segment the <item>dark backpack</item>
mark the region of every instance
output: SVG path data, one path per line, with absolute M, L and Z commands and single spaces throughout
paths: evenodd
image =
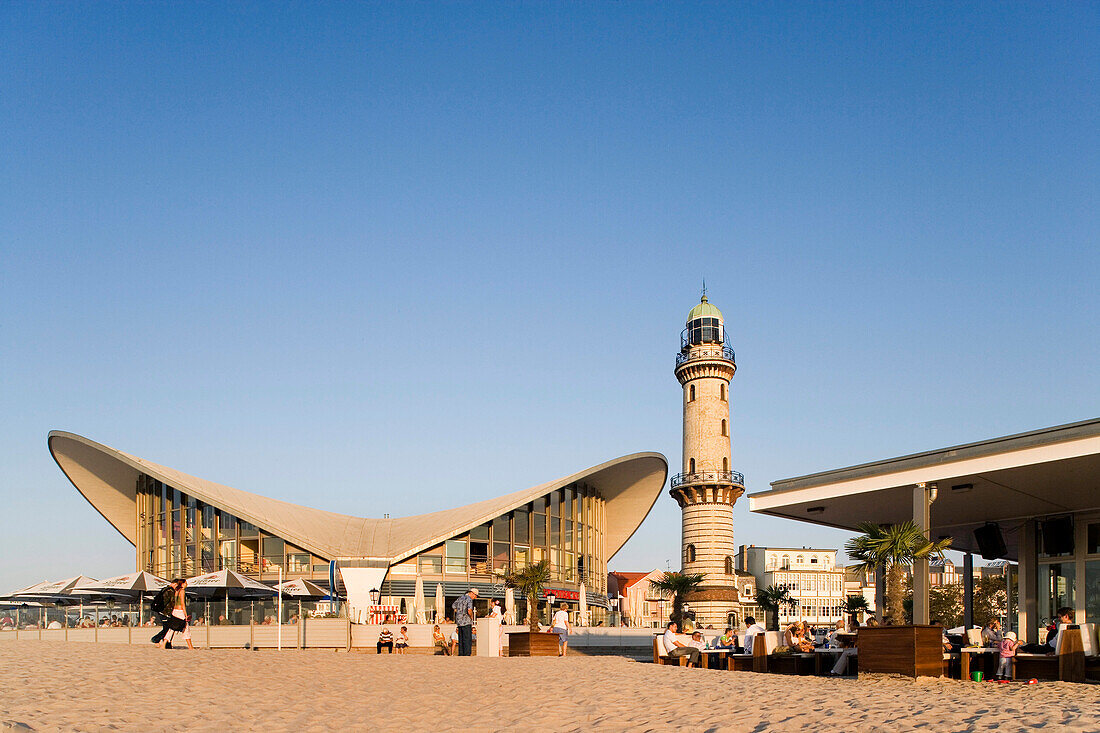
M 161 589 L 153 598 L 151 604 L 152 610 L 156 613 L 165 616 L 170 615 L 171 611 L 172 599 L 171 597 L 174 593 L 173 586 L 169 585 Z

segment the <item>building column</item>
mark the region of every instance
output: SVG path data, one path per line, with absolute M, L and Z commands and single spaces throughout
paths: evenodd
M 963 622 L 964 628 L 969 629 L 973 626 L 973 597 L 974 593 L 973 570 L 973 554 L 967 551 L 964 555 L 963 604 Z
M 913 624 L 918 625 L 926 625 L 930 624 L 929 609 L 929 562 L 927 557 L 913 561 Z M 914 485 L 913 496 L 913 522 L 927 539 L 930 535 L 930 490 L 928 485 L 924 483 Z
M 1038 638 L 1037 629 L 1038 617 L 1037 594 L 1037 562 L 1036 529 L 1034 520 L 1026 520 L 1020 531 L 1017 597 L 1018 599 L 1018 637 L 1029 643 L 1036 643 Z
M 1009 614 L 1009 610 L 1013 604 L 1013 599 L 1015 594 L 1012 582 L 1012 565 L 1010 561 L 1006 561 L 1005 570 L 1006 602 L 1006 610 L 1004 626 L 1004 631 L 1014 630 L 1022 638 L 1019 632 L 1018 621 L 1015 628 L 1013 628 L 1014 619 Z

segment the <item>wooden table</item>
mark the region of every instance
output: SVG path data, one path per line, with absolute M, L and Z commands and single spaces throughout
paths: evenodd
M 706 649 L 701 651 L 702 668 L 707 668 L 722 669 L 724 656 L 730 653 L 731 649 Z M 713 666 L 711 660 L 714 659 Z
M 970 680 L 971 655 L 978 654 L 998 653 L 997 649 L 989 647 L 964 647 L 960 649 L 961 669 L 961 680 Z

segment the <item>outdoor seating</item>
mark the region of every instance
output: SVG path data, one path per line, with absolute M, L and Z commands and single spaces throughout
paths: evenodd
M 1069 624 L 1064 627 L 1058 641 L 1058 648 L 1054 654 L 1017 653 L 1013 673 L 1017 677 L 1076 682 L 1083 682 L 1086 678 L 1086 671 L 1091 660 L 1094 664 L 1098 661 L 1095 654 L 1097 650 L 1095 624 Z M 1089 650 L 1093 652 L 1093 660 L 1086 659 L 1085 642 L 1088 638 Z

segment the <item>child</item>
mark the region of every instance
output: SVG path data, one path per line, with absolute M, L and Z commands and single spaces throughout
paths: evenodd
M 400 631 L 395 642 L 396 653 L 406 655 L 409 641 L 406 626 L 401 626 Z
M 1010 631 L 1004 634 L 1000 646 L 1000 657 L 996 674 L 997 679 L 1010 680 L 1013 675 L 1013 659 L 1016 654 L 1016 650 L 1020 643 L 1017 641 L 1016 634 Z

